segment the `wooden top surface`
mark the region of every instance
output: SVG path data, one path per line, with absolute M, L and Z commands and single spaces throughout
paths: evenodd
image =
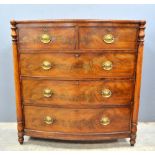
M 118 23 L 125 24 L 129 23 L 133 24 L 136 23 L 140 23 L 144 24 L 147 22 L 144 20 L 111 20 L 95 19 L 53 19 L 49 20 L 11 20 L 12 25 L 13 23 L 20 24 L 25 23 L 23 24 L 30 23 L 49 23 L 53 22 L 52 23 L 56 22 L 57 23 L 62 23 L 60 22 L 65 23 L 66 21 L 66 23 L 70 22 L 81 23 L 79 22 L 86 23 L 92 22 L 111 23 Z

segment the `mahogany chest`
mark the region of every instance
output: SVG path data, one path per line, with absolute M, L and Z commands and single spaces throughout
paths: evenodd
M 19 21 L 11 20 L 12 37 L 12 41 L 14 60 L 14 72 L 15 82 L 16 102 L 18 137 L 19 143 L 22 144 L 24 139 L 24 135 L 35 137 L 68 140 L 78 140 L 83 141 L 102 140 L 124 138 L 130 138 L 130 143 L 133 147 L 135 143 L 136 136 L 138 115 L 140 90 L 144 37 L 145 21 L 109 20 L 71 20 Z

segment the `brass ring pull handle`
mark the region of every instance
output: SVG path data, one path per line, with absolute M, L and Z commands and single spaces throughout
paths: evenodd
M 43 61 L 41 66 L 43 70 L 50 70 L 52 67 L 52 63 L 48 61 Z
M 110 44 L 114 42 L 114 36 L 111 34 L 107 34 L 103 36 L 103 41 L 108 44 Z
M 47 88 L 43 90 L 43 96 L 47 98 L 51 97 L 53 94 L 52 90 L 48 88 Z
M 102 63 L 102 68 L 105 70 L 111 70 L 113 67 L 113 65 L 111 61 L 106 61 Z
M 42 43 L 47 44 L 51 41 L 51 39 L 50 35 L 46 34 L 42 34 L 40 39 Z
M 44 123 L 49 124 L 47 125 L 53 124 L 54 120 L 52 117 L 48 116 L 47 115 L 44 119 Z
M 101 91 L 101 95 L 106 98 L 109 98 L 112 94 L 112 92 L 108 89 L 104 89 Z
M 108 117 L 104 116 L 105 117 L 102 117 L 100 121 L 101 125 L 105 126 L 110 124 L 110 119 Z

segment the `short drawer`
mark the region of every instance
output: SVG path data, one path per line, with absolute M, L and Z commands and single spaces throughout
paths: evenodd
M 72 133 L 76 134 L 77 133 L 101 133 L 118 132 L 129 131 L 130 129 L 130 109 L 128 108 L 116 108 L 94 109 L 65 109 L 59 108 L 61 109 L 54 108 L 42 107 L 28 106 L 24 106 L 25 124 L 25 129 L 28 129 L 40 131 L 57 132 Z
M 116 77 L 133 77 L 134 75 L 135 69 L 136 55 L 133 53 L 88 53 L 66 54 L 58 53 L 52 54 L 21 54 L 20 57 L 21 75 L 25 76 L 42 77 L 60 78 L 63 79 L 78 79 L 95 78 Z
M 40 27 L 22 27 L 17 31 L 19 31 L 18 35 L 19 39 L 19 49 L 23 49 L 38 50 L 46 50 L 69 49 L 74 49 L 75 47 L 75 28 L 73 27 L 49 27 L 45 29 Z
M 117 27 L 83 27 L 79 28 L 79 48 L 82 49 L 104 49 L 108 50 L 117 49 L 136 49 L 137 31 L 137 29 L 135 28 Z
M 85 108 L 94 107 L 92 108 L 102 107 L 105 105 L 121 105 L 130 104 L 130 103 L 132 99 L 133 91 L 133 80 L 116 80 L 110 81 L 112 80 L 92 81 L 59 81 L 45 80 L 31 79 L 33 80 L 27 79 L 23 79 L 22 82 L 23 100 L 25 104 L 38 105 L 50 105 L 53 107 L 68 107 L 75 108 L 73 107 L 81 108 Z

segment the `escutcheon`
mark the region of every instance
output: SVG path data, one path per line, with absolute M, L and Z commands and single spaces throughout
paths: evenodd
M 100 121 L 101 125 L 106 126 L 110 124 L 110 119 L 108 117 L 104 116 L 105 117 L 102 117 Z
M 43 61 L 41 66 L 43 70 L 50 70 L 52 67 L 52 63 L 48 61 Z
M 111 34 L 107 34 L 103 36 L 103 41 L 108 44 L 110 44 L 114 42 L 114 36 Z
M 112 62 L 110 61 L 106 61 L 102 63 L 102 68 L 105 70 L 111 70 L 113 66 Z
M 47 115 L 44 119 L 44 123 L 49 124 L 47 125 L 53 124 L 54 120 L 52 117 L 48 116 Z
M 46 34 L 42 34 L 41 37 L 41 39 L 40 39 L 42 43 L 47 44 L 51 41 L 51 39 L 50 35 Z
M 48 88 L 47 88 L 43 90 L 43 96 L 47 98 L 51 97 L 53 94 L 52 90 Z
M 107 98 L 111 97 L 112 93 L 111 90 L 107 89 L 103 89 L 101 92 L 101 95 L 106 98 Z

